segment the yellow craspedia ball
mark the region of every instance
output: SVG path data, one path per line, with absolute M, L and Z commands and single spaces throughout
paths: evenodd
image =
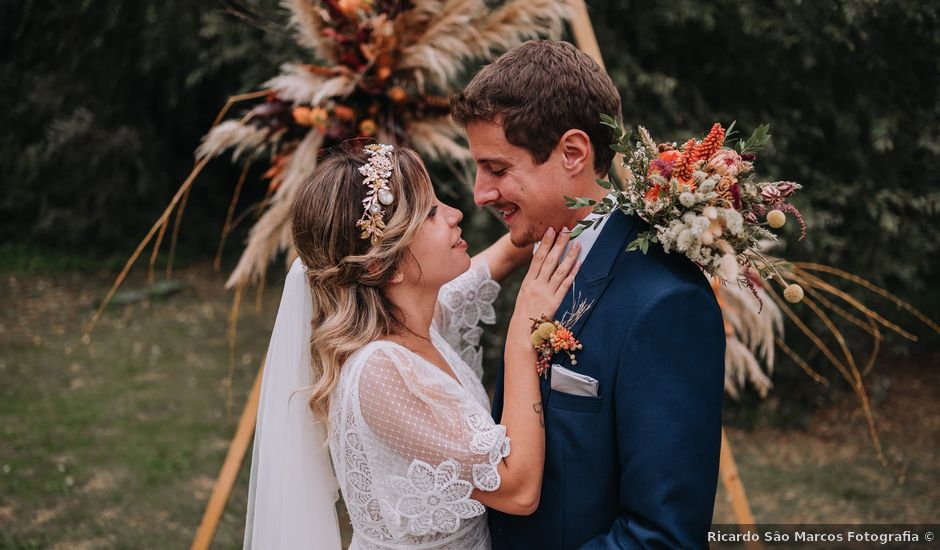
M 784 226 L 786 222 L 786 216 L 781 210 L 775 209 L 767 213 L 766 219 L 769 226 L 775 229 L 778 229 Z
M 797 303 L 801 301 L 804 296 L 804 292 L 801 286 L 797 284 L 790 284 L 785 288 L 783 293 L 784 297 L 788 302 L 793 303 Z
M 540 334 L 538 330 L 531 333 L 531 342 L 533 346 L 537 348 L 541 346 L 543 339 Z
M 537 332 L 541 338 L 546 339 L 548 338 L 555 332 L 556 328 L 554 324 L 549 322 L 543 322 L 537 327 Z

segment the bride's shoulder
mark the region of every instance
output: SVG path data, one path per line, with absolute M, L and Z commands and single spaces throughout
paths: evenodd
M 361 370 L 364 366 L 369 365 L 372 367 L 397 363 L 407 359 L 408 350 L 395 343 L 388 340 L 375 340 L 364 346 L 349 356 L 343 366 L 343 370 L 349 372 L 353 372 Z
M 338 383 L 341 392 L 355 391 L 359 394 L 373 392 L 381 388 L 416 388 L 426 376 L 419 367 L 416 357 L 410 350 L 389 340 L 378 340 L 370 343 L 353 353 L 343 365 Z
M 386 341 L 372 341 L 349 355 L 342 365 L 338 377 L 336 388 L 339 392 L 344 393 L 354 386 L 358 385 L 363 372 L 374 369 L 378 365 L 385 365 L 390 363 L 392 354 L 396 352 Z
M 350 355 L 346 362 L 362 362 L 377 357 L 386 357 L 392 354 L 400 355 L 400 350 L 401 346 L 389 340 L 381 339 L 372 341 Z

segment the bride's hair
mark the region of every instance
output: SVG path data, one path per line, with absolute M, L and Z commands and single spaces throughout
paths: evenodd
M 382 287 L 395 274 L 435 201 L 432 183 L 421 159 L 413 150 L 397 146 L 389 155 L 393 165 L 388 184 L 394 196 L 394 203 L 386 207 L 384 236 L 374 246 L 357 225 L 364 212 L 363 200 L 367 190 L 359 168 L 369 162 L 369 156 L 359 143 L 335 151 L 319 163 L 314 173 L 304 184 L 295 200 L 291 213 L 293 243 L 306 268 L 313 304 L 310 347 L 315 383 L 309 404 L 314 413 L 327 423 L 330 395 L 337 382 L 341 367 L 351 354 L 371 342 L 395 333 L 404 324 L 403 314 L 388 298 Z

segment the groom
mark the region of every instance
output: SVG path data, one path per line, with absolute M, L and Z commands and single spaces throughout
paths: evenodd
M 541 385 L 546 439 L 546 461 L 540 501 L 532 516 L 513 516 L 489 511 L 493 550 L 521 549 L 628 548 L 704 548 L 711 521 L 718 476 L 724 371 L 724 334 L 721 312 L 705 275 L 683 255 L 652 246 L 647 253 L 624 250 L 646 223 L 617 211 L 603 218 L 600 227 L 580 235 L 582 265 L 573 286 L 578 299 L 593 304 L 573 328 L 583 346 L 574 365 L 561 353 Z M 484 68 L 452 102 L 455 120 L 465 128 L 477 170 L 474 192 L 476 204 L 493 207 L 502 214 L 518 247 L 538 241 L 547 228 L 571 228 L 590 212 L 566 208 L 564 196 L 603 198 L 607 192 L 595 183 L 595 177 L 605 177 L 612 164 L 614 133 L 599 123 L 601 112 L 620 119 L 620 97 L 610 78 L 592 59 L 567 42 L 532 41 L 515 48 Z M 500 420 L 503 401 L 503 373 L 501 364 L 493 404 L 494 419 Z M 575 300 L 569 296 L 555 315 L 556 320 L 573 309 Z

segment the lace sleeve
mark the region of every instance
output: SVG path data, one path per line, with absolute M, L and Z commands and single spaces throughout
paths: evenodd
M 430 364 L 419 364 L 420 358 L 404 350 L 382 348 L 371 355 L 362 369 L 358 386 L 359 409 L 370 432 L 389 456 L 375 464 L 381 471 L 372 471 L 372 478 L 383 481 L 382 512 L 388 522 L 402 532 L 418 535 L 436 532 L 453 533 L 459 528 L 461 520 L 481 515 L 485 510 L 482 504 L 470 498 L 473 489 L 493 491 L 500 487 L 499 462 L 510 453 L 510 443 L 504 426 L 495 424 L 489 414 L 455 381 L 450 380 Z
M 452 348 L 458 352 L 465 363 L 475 372 L 478 377 L 482 377 L 482 352 L 480 341 L 483 331 L 478 323 L 495 324 L 496 318 L 493 303 L 500 291 L 500 285 L 492 279 L 488 266 L 485 262 L 481 262 L 441 288 L 433 321 L 433 326 L 444 338 Z

